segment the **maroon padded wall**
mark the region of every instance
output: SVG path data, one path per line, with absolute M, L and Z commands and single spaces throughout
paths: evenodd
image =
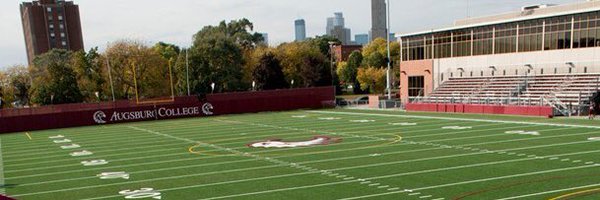
M 424 103 L 410 103 L 405 106 L 407 111 L 439 112 L 458 113 L 492 114 L 522 115 L 530 116 L 534 116 L 553 117 L 553 108 L 549 106 L 522 106 L 500 105 L 486 105 L 464 104 L 446 104 Z
M 69 104 L 21 109 L 12 109 L 0 110 L 0 133 L 18 132 L 59 128 L 142 121 L 205 116 L 256 112 L 322 108 L 324 102 L 333 101 L 334 97 L 334 87 L 329 87 L 251 92 L 228 93 L 209 95 L 204 99 L 200 99 L 196 96 L 176 97 L 173 102 L 146 104 L 138 104 L 133 101 L 123 101 L 89 104 Z

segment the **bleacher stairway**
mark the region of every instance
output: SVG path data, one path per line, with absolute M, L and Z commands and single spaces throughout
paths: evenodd
M 557 111 L 564 115 L 569 115 L 572 110 L 580 105 L 584 105 L 598 88 L 600 84 L 600 74 L 554 74 L 550 75 L 505 76 L 471 77 L 451 78 L 440 85 L 435 91 L 424 98 L 419 100 L 426 103 L 459 103 L 482 104 L 500 104 L 523 105 L 549 105 L 555 107 Z

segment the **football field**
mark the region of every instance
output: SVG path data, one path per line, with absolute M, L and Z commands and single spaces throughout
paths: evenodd
M 341 110 L 336 109 L 249 114 L 134 123 L 7 134 L 0 136 L 0 170 L 1 192 L 18 199 L 62 200 L 73 199 L 159 199 L 176 200 L 219 199 L 402 199 L 429 200 L 492 199 L 600 199 L 600 123 L 583 120 L 393 112 L 379 111 Z M 262 145 L 288 145 L 284 147 L 262 148 Z M 256 143 L 260 147 L 249 147 Z

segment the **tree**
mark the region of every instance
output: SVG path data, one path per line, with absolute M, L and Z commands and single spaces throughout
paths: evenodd
M 169 96 L 171 95 L 169 68 L 169 60 L 166 60 L 159 52 L 140 41 L 130 40 L 120 40 L 110 45 L 107 49 L 104 54 L 110 64 L 112 77 L 116 99 L 133 99 L 137 96 L 141 99 Z M 108 73 L 104 76 L 108 79 Z
M 31 86 L 31 77 L 28 68 L 24 66 L 17 65 L 8 68 L 4 73 L 5 74 L 4 81 L 3 80 L 5 86 L 3 92 L 3 97 L 5 104 L 4 106 L 8 107 L 10 104 L 15 103 L 15 106 L 20 106 L 29 105 L 30 99 L 29 93 Z
M 162 58 L 166 60 L 177 59 L 181 51 L 179 47 L 173 44 L 170 44 L 162 42 L 159 42 L 153 46 L 153 48 Z
M 293 42 L 291 43 L 284 43 L 277 47 L 276 56 L 281 62 L 283 69 L 283 71 L 288 81 L 294 80 L 296 84 L 305 87 L 326 86 L 331 85 L 332 73 L 329 61 L 325 55 L 321 53 L 318 47 L 313 45 L 315 43 L 307 42 Z
M 31 92 L 32 102 L 41 105 L 55 104 L 78 103 L 83 102 L 83 97 L 78 86 L 76 75 L 71 65 L 72 52 L 60 49 L 54 49 L 39 56 L 34 59 L 34 65 L 31 69 L 34 78 L 31 87 Z
M 258 66 L 254 69 L 253 76 L 256 81 L 257 89 L 269 90 L 286 88 L 290 87 L 285 79 L 280 62 L 273 53 L 268 52 L 261 56 Z
M 249 32 L 253 31 L 253 25 L 248 19 L 232 20 L 227 24 L 224 20 L 217 26 L 206 26 L 193 36 L 193 45 L 190 50 L 190 78 L 195 80 L 190 82 L 190 86 L 195 94 L 211 92 L 210 84 L 215 83 L 215 92 L 224 92 L 246 90 L 249 88 L 252 71 L 253 66 L 247 64 L 245 59 L 252 55 L 252 52 L 264 39 L 261 34 L 256 33 L 252 34 Z
M 107 80 L 103 77 L 104 71 L 103 64 L 102 60 L 103 60 L 98 52 L 98 47 L 92 48 L 89 52 L 81 51 L 75 52 L 72 56 L 72 60 L 71 64 L 76 75 L 79 88 L 83 97 L 86 102 L 92 102 L 109 98 L 106 94 L 107 88 L 105 84 Z
M 359 51 L 355 51 L 350 54 L 350 55 L 347 62 L 346 62 L 344 66 L 338 65 L 338 76 L 340 77 L 340 81 L 345 83 L 347 85 L 352 85 L 353 87 L 353 92 L 356 94 L 360 94 L 362 93 L 359 81 L 357 81 L 357 74 L 362 62 L 363 62 L 363 58 L 361 52 Z
M 215 92 L 225 92 L 245 90 L 241 81 L 242 77 L 242 72 L 243 58 L 241 49 L 232 38 L 222 33 L 216 33 L 211 35 L 207 35 L 201 32 L 195 36 L 194 43 L 192 47 L 192 56 L 191 60 L 195 69 L 194 74 L 198 80 L 193 86 L 195 93 L 204 93 L 211 92 L 210 84 L 215 83 Z M 199 35 L 204 35 L 204 37 L 199 37 Z
M 387 62 L 386 64 L 385 59 L 387 56 L 387 49 L 386 40 L 382 38 L 378 38 L 373 41 L 365 46 L 362 51 L 365 61 L 376 63 L 378 64 L 373 65 L 368 66 L 380 67 L 378 63 L 385 63 L 380 66 L 387 66 Z M 400 57 L 399 53 L 400 51 L 400 47 L 399 43 L 395 42 L 390 42 L 390 47 L 391 61 L 394 63 L 399 63 Z M 378 53 L 381 55 L 372 55 Z M 374 58 L 380 59 L 378 60 Z
M 384 68 L 370 67 L 362 67 L 364 68 L 359 68 L 357 78 L 360 83 L 361 87 L 362 90 L 366 90 L 370 89 L 371 92 L 378 93 L 383 93 L 386 87 L 385 85 L 386 83 L 386 71 Z

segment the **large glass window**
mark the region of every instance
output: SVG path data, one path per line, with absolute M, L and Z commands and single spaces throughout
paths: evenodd
M 408 91 L 409 97 L 413 97 L 424 96 L 424 76 L 411 76 L 409 77 L 408 78 Z
M 424 37 L 422 36 L 417 36 L 415 37 L 410 37 L 409 40 L 409 48 L 408 46 L 409 54 L 409 60 L 423 60 L 425 56 Z
M 451 55 L 451 33 L 449 32 L 440 32 L 442 33 L 438 33 L 434 34 L 434 43 L 435 47 L 434 52 L 434 57 L 437 58 L 443 58 L 450 57 Z
M 453 32 L 453 48 L 452 46 L 453 57 L 470 56 L 471 54 L 471 30 L 458 30 Z
M 543 24 L 543 20 L 529 20 L 531 21 L 519 22 L 519 52 L 537 51 L 542 50 Z
M 516 52 L 516 44 L 517 36 L 516 38 L 517 33 L 516 24 L 513 23 L 509 24 L 505 24 L 497 25 L 496 27 L 495 50 L 496 55 L 497 54 L 504 53 L 509 53 Z
M 574 37 L 573 44 L 573 48 L 577 48 L 596 47 L 600 46 L 600 12 L 594 12 L 590 13 L 579 14 L 574 16 L 574 31 L 573 33 Z
M 473 55 L 481 55 L 492 54 L 493 38 L 493 28 L 490 26 L 486 27 L 474 28 L 473 41 Z
M 545 39 L 545 44 L 544 49 L 547 50 L 564 49 L 571 48 L 571 16 L 561 16 L 559 17 L 555 17 L 546 19 L 546 23 L 545 30 L 546 28 Z

